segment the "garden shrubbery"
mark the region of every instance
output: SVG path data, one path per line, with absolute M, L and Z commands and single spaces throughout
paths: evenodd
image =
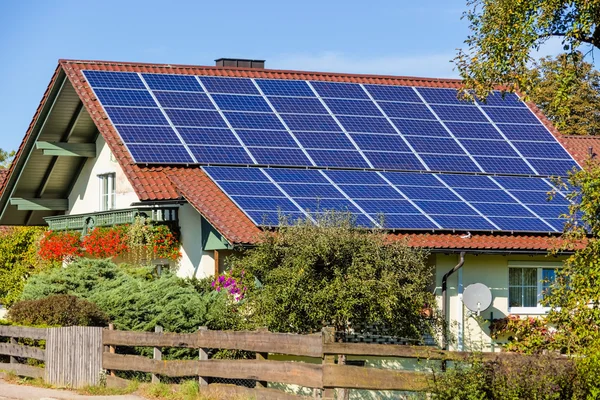
M 47 297 L 37 300 L 25 300 L 15 303 L 10 309 L 8 316 L 10 321 L 16 324 L 29 326 L 33 325 L 62 326 L 107 326 L 109 321 L 108 316 L 93 303 L 75 296 L 62 294 Z

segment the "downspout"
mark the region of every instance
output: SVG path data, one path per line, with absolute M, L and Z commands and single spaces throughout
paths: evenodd
M 446 324 L 448 319 L 447 316 L 447 305 L 448 301 L 447 294 L 447 282 L 448 278 L 462 267 L 464 263 L 465 252 L 461 250 L 458 264 L 445 274 L 442 279 L 442 315 L 445 321 L 443 322 Z M 444 325 L 444 329 L 442 337 L 442 349 L 447 351 L 448 347 L 448 327 Z

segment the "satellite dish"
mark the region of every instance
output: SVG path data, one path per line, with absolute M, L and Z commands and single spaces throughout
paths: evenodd
M 477 312 L 477 316 L 481 312 L 486 310 L 490 307 L 492 300 L 492 295 L 490 289 L 485 285 L 481 283 L 475 283 L 468 286 L 464 289 L 462 301 L 467 308 L 468 309 L 473 312 Z

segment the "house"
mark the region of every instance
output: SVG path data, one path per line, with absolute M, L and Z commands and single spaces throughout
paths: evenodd
M 455 348 L 462 349 L 478 342 L 486 351 L 495 349 L 485 325 L 463 306 L 462 291 L 472 283 L 482 283 L 492 290 L 492 306 L 480 312 L 483 319 L 498 318 L 509 314 L 538 315 L 546 312 L 538 305 L 543 277 L 551 277 L 567 254 L 547 257 L 548 250 L 555 246 L 563 224 L 559 217 L 569 204 L 561 193 L 549 204 L 546 193 L 554 189 L 550 175 L 565 175 L 568 169 L 580 167 L 600 146 L 599 139 L 562 137 L 534 105 L 521 102 L 515 95 L 493 95 L 487 103 L 465 103 L 455 98 L 460 80 L 268 70 L 260 60 L 219 59 L 216 66 L 188 66 L 69 60 L 60 61 L 14 160 L 0 188 L 0 225 L 47 225 L 53 230 L 80 230 L 126 222 L 143 213 L 154 221 L 175 223 L 181 228 L 182 256 L 177 272 L 183 276 L 206 277 L 223 271 L 223 259 L 237 247 L 252 245 L 263 228 L 276 226 L 279 214 L 308 218 L 317 209 L 340 208 L 354 213 L 359 224 L 387 229 L 391 237 L 431 250 L 430 262 L 435 266 L 437 298 L 451 322 Z M 442 296 L 442 280 L 447 280 L 447 294 Z

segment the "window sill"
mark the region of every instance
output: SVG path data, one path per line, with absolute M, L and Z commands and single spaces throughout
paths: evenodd
M 550 310 L 550 308 L 544 307 L 509 307 L 508 312 L 510 313 L 508 314 L 519 315 L 547 315 Z

